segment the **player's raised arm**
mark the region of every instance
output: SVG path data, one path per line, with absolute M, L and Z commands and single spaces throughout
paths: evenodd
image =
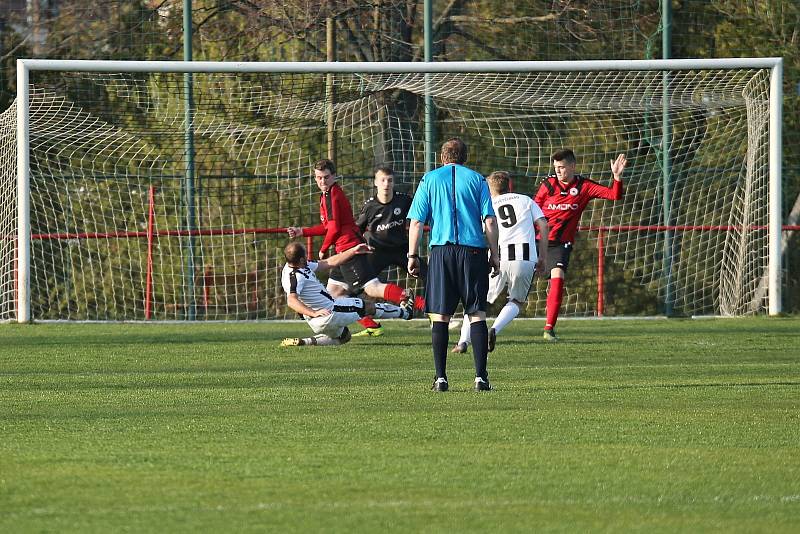
M 627 165 L 627 159 L 625 154 L 622 153 L 617 156 L 616 160 L 611 161 L 611 169 L 614 181 L 621 181 L 623 173 Z

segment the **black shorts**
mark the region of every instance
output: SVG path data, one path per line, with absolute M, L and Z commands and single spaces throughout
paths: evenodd
M 552 269 L 557 267 L 562 269 L 565 273 L 567 271 L 572 248 L 572 242 L 562 243 L 554 241 L 550 241 L 548 244 L 547 255 L 547 261 L 545 267 L 545 275 L 548 279 Z
M 367 255 L 368 260 L 372 266 L 375 273 L 379 275 L 388 267 L 395 266 L 407 272 L 408 260 L 407 255 L 407 248 L 399 247 L 390 248 L 388 247 L 376 247 L 372 254 Z M 420 278 L 425 279 L 427 272 L 427 263 L 422 259 L 420 259 Z
M 428 276 L 426 280 L 426 312 L 450 316 L 454 314 L 459 302 L 463 303 L 465 313 L 470 314 L 486 311 L 489 280 L 489 263 L 486 249 L 449 244 L 431 247 L 429 257 Z
M 378 277 L 366 255 L 357 255 L 344 263 L 331 269 L 329 276 L 329 282 L 332 281 L 342 286 L 346 285 L 348 290 L 352 292 L 359 292 L 367 282 Z

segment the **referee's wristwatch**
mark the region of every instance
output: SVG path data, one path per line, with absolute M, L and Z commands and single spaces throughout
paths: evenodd
M 407 258 L 410 259 L 417 259 L 419 258 L 418 254 L 414 253 L 407 253 Z

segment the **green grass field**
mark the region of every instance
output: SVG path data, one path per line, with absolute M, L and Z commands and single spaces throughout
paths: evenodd
M 212 531 L 441 532 L 491 531 L 800 532 L 800 318 L 729 320 L 563 321 L 559 332 L 563 342 L 552 346 L 539 341 L 541 322 L 518 322 L 502 333 L 489 363 L 494 392 L 472 392 L 472 355 L 449 356 L 450 393 L 434 394 L 429 389 L 433 374 L 427 323 L 388 322 L 386 336 L 334 348 L 278 348 L 280 338 L 306 334 L 304 324 L 101 325 L 0 325 L 0 532 Z

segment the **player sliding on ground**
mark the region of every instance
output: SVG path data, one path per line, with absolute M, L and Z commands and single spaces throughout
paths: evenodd
M 379 318 L 401 318 L 407 320 L 413 316 L 413 302 L 409 300 L 398 306 L 382 303 L 373 303 L 357 298 L 349 298 L 343 297 L 334 299 L 316 277 L 316 272 L 323 272 L 341 265 L 354 258 L 372 252 L 367 244 L 360 244 L 346 251 L 319 262 L 308 262 L 305 246 L 293 241 L 284 248 L 286 263 L 282 270 L 281 281 L 283 289 L 287 296 L 287 304 L 294 311 L 301 314 L 316 335 L 308 338 L 288 338 L 281 341 L 281 346 L 340 345 L 348 342 L 352 338 L 347 326 L 368 314 Z
M 330 247 L 334 246 L 337 254 L 364 242 L 361 232 L 355 222 L 351 205 L 338 182 L 334 162 L 325 158 L 314 165 L 314 177 L 317 185 L 322 193 L 320 199 L 320 214 L 321 224 L 309 228 L 292 227 L 286 228 L 290 238 L 296 238 L 302 236 L 325 236 L 318 255 L 322 260 Z M 337 266 L 331 271 L 327 285 L 327 291 L 335 298 L 358 293 L 362 291 L 372 298 L 385 300 L 396 304 L 415 299 L 412 294 L 396 284 L 380 282 L 372 266 L 364 255 L 357 255 Z
M 520 308 L 526 301 L 535 272 L 540 274 L 544 272 L 544 265 L 546 261 L 548 226 L 545 216 L 539 206 L 528 196 L 510 192 L 510 173 L 503 171 L 495 171 L 487 177 L 493 207 L 498 221 L 499 238 L 500 276 L 490 277 L 487 301 L 493 304 L 502 291 L 507 288 L 508 301 L 498 314 L 488 333 L 488 351 L 492 352 L 495 347 L 497 334 L 519 314 Z M 470 340 L 470 323 L 466 319 L 462 324 L 460 340 L 451 351 L 455 353 L 466 353 Z M 539 246 L 543 252 L 541 256 L 537 255 L 536 235 L 538 231 L 539 237 Z
M 611 164 L 613 182 L 611 187 L 604 186 L 580 175 L 576 174 L 576 157 L 571 149 L 563 149 L 555 152 L 551 157 L 555 173 L 545 178 L 534 198 L 546 216 L 549 226 L 549 235 L 546 270 L 549 271 L 550 281 L 546 304 L 546 322 L 542 338 L 552 343 L 558 340 L 555 329 L 563 294 L 564 277 L 567 270 L 573 243 L 581 216 L 589 201 L 595 198 L 618 200 L 622 198 L 623 193 L 622 176 L 627 164 L 626 154 L 619 154 Z

